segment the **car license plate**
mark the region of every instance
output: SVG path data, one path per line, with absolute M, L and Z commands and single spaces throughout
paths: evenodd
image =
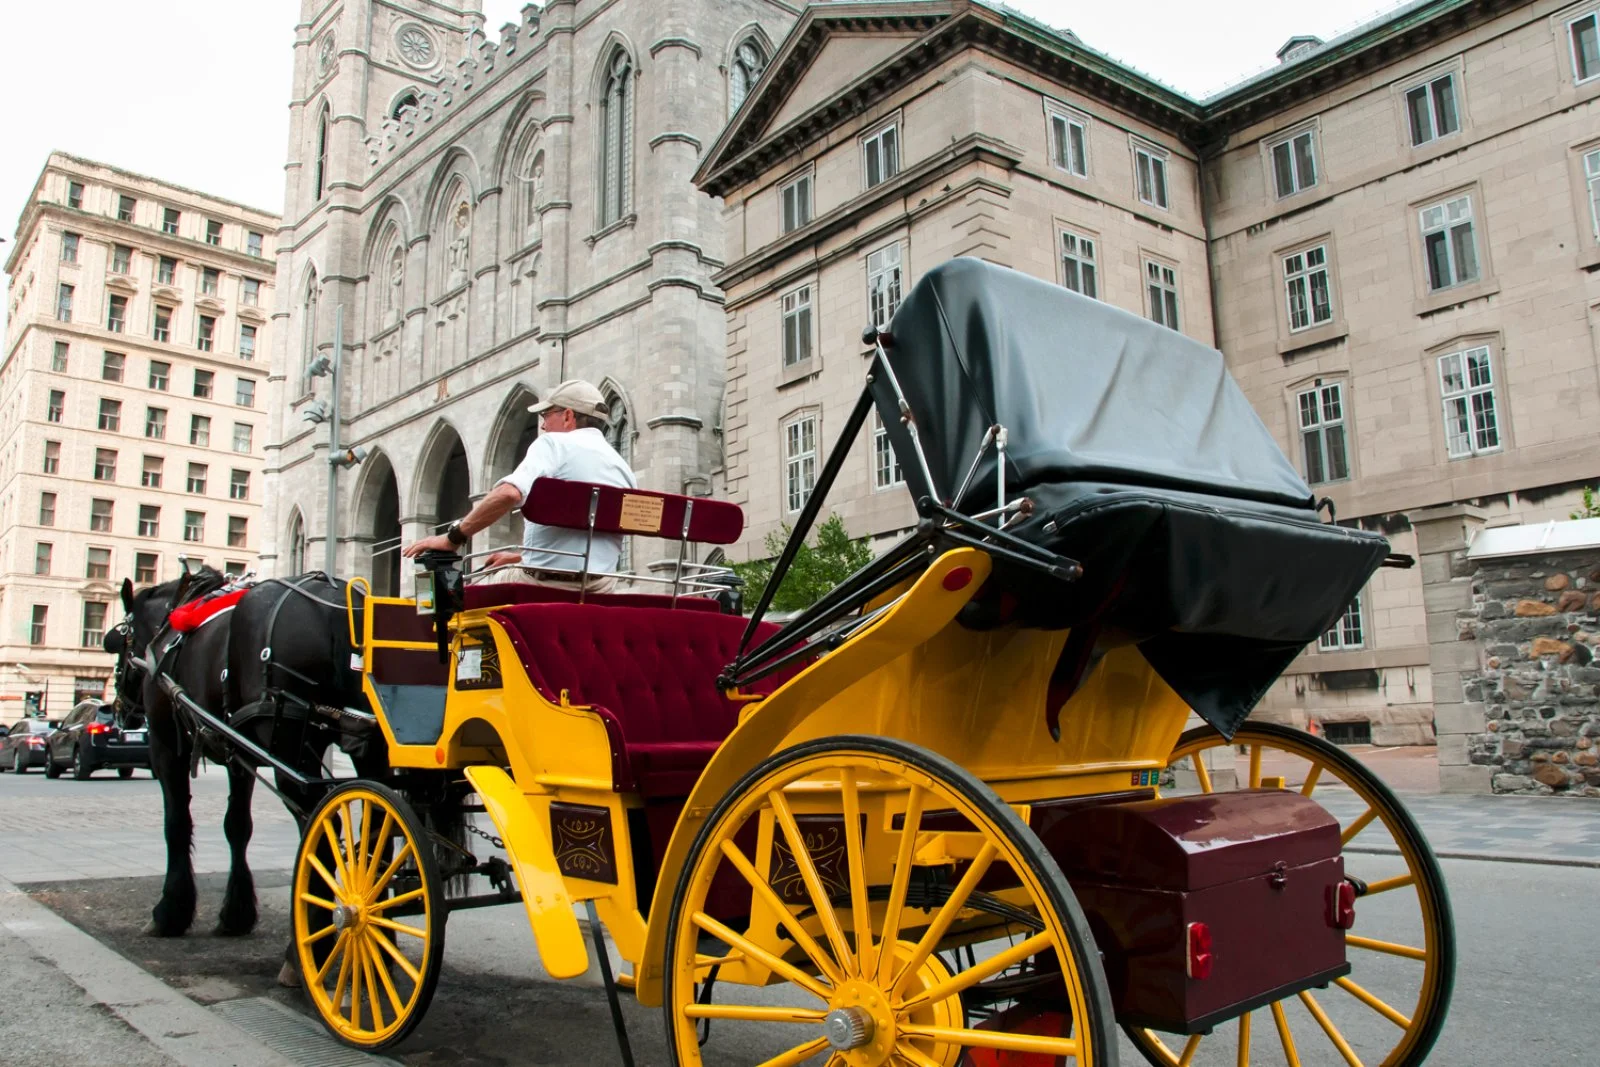
M 123 737 L 126 742 L 144 742 L 146 731 L 142 729 L 136 730 L 125 731 Z

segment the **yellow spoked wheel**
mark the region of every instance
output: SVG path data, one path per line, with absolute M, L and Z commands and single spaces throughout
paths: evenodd
M 997 1065 L 1034 1062 L 1099 1067 L 1117 1063 L 1109 996 L 1097 951 L 1081 910 L 1057 866 L 1027 825 L 986 785 L 947 759 L 884 737 L 822 738 L 781 752 L 752 770 L 720 801 L 697 836 L 675 892 L 668 930 L 664 1006 L 674 1064 L 700 1065 L 706 1027 L 719 1063 L 745 1059 L 769 1067 L 814 1063 L 839 1067 Z
M 294 881 L 293 932 L 303 984 L 325 1025 L 343 1042 L 366 1050 L 382 1049 L 403 1039 L 421 1019 L 431 999 L 442 963 L 446 914 L 432 846 L 419 817 L 397 792 L 373 782 L 355 781 L 335 789 L 313 812 L 298 851 Z
M 1356 926 L 1345 936 L 1352 972 L 1329 989 L 1300 993 L 1262 1007 L 1205 1035 L 1174 1037 L 1128 1027 L 1127 1034 L 1152 1063 L 1165 1067 L 1347 1064 L 1353 1067 L 1408 1067 L 1424 1062 L 1443 1025 L 1452 993 L 1456 956 L 1451 908 L 1440 866 L 1414 820 L 1383 782 L 1339 747 L 1296 729 L 1268 723 L 1245 723 L 1230 743 L 1209 726 L 1184 733 L 1173 753 L 1170 764 L 1198 780 L 1197 789 L 1207 793 L 1233 784 L 1222 780 L 1228 770 L 1236 788 L 1286 788 L 1314 798 L 1341 821 L 1346 871 L 1356 890 Z M 1215 770 L 1206 764 L 1205 752 L 1237 745 Z

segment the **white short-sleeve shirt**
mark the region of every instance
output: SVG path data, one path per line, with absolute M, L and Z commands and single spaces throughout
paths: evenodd
M 635 474 L 597 428 L 589 427 L 562 432 L 539 434 L 516 469 L 499 482 L 516 486 L 524 502 L 536 478 L 547 477 L 637 489 Z M 581 571 L 582 556 L 588 536 L 586 531 L 565 529 L 525 521 L 522 558 L 523 566 L 552 570 Z M 590 552 L 589 571 L 615 572 L 622 548 L 622 535 L 596 532 Z

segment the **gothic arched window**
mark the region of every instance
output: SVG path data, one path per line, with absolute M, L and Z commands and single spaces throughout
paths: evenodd
M 633 434 L 629 412 L 622 398 L 614 391 L 608 390 L 605 397 L 609 414 L 609 419 L 605 431 L 606 439 L 626 463 L 632 464 L 632 442 Z
M 288 575 L 297 575 L 305 573 L 307 548 L 305 526 L 302 515 L 296 510 L 291 524 L 288 537 Z
M 735 51 L 729 73 L 729 102 L 728 113 L 730 117 L 737 112 L 764 71 L 768 60 L 756 38 L 751 37 L 741 42 Z
M 303 333 L 301 371 L 303 378 L 316 354 L 318 305 L 318 281 L 314 270 L 308 281 L 302 307 L 302 327 Z M 303 380 L 300 386 L 309 391 L 309 382 Z
M 419 99 L 415 93 L 407 92 L 396 101 L 392 110 L 391 117 L 397 121 L 401 118 L 402 112 L 408 108 L 415 109 L 419 107 Z
M 598 225 L 602 227 L 615 223 L 627 215 L 631 208 L 631 183 L 633 120 L 632 64 L 629 55 L 619 47 L 611 58 L 604 83 L 600 106 L 598 175 L 600 195 Z
M 326 188 L 326 168 L 328 152 L 330 113 L 329 108 L 324 104 L 318 119 L 314 165 L 314 200 L 321 201 Z
M 604 393 L 609 414 L 604 432 L 607 440 L 630 468 L 633 464 L 632 445 L 634 436 L 629 412 L 625 403 L 617 391 L 607 388 Z M 624 537 L 622 550 L 616 569 L 622 573 L 630 573 L 632 569 L 632 539 Z

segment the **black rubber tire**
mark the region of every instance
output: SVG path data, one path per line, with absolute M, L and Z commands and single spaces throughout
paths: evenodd
M 1027 859 L 1051 900 L 1069 940 L 1090 1007 L 1090 1018 L 1079 1021 L 1087 1027 L 1096 1056 L 1092 1067 L 1118 1067 L 1118 1052 L 1110 994 L 1097 946 L 1084 913 L 1055 860 L 1031 830 L 988 785 L 954 762 L 916 745 L 894 739 L 860 735 L 839 735 L 811 740 L 777 753 L 750 770 L 719 800 L 697 834 L 676 883 L 666 936 L 662 1003 L 667 1035 L 668 1063 L 681 1065 L 673 1032 L 676 1026 L 673 985 L 676 969 L 671 958 L 684 914 L 684 900 L 692 876 L 710 837 L 727 812 L 756 783 L 787 764 L 828 753 L 851 752 L 890 758 L 907 764 L 959 793 L 996 825 L 1005 829 L 1018 851 Z
M 1429 896 L 1436 914 L 1440 956 L 1434 983 L 1432 1012 L 1398 1060 L 1384 1060 L 1384 1067 L 1417 1067 L 1426 1061 L 1448 1016 L 1457 961 L 1453 914 L 1441 867 L 1419 826 L 1391 789 L 1358 760 L 1331 742 L 1293 727 L 1268 722 L 1246 722 L 1229 742 L 1217 730 L 1206 725 L 1183 733 L 1174 751 L 1214 738 L 1218 743 L 1249 744 L 1254 738 L 1267 745 L 1290 745 L 1315 752 L 1317 759 L 1344 781 L 1358 781 L 1373 797 L 1380 819 L 1396 834 L 1398 846 L 1411 849 L 1417 860 L 1415 872 L 1419 892 Z M 1165 1061 L 1148 1048 L 1136 1029 L 1122 1028 L 1136 1048 L 1154 1067 L 1165 1067 Z
M 52 756 L 46 759 L 45 774 L 47 778 L 52 780 L 57 779 L 61 776 L 62 769 Z
M 80 744 L 74 749 L 73 772 L 74 779 L 80 781 L 89 779 L 95 769 L 91 758 L 86 750 L 86 746 Z
M 19 775 L 27 773 L 29 766 L 29 758 L 21 747 L 14 749 L 13 764 L 13 771 Z
M 131 778 L 133 775 L 134 768 L 130 767 L 122 767 L 118 768 L 118 777 L 125 780 Z

